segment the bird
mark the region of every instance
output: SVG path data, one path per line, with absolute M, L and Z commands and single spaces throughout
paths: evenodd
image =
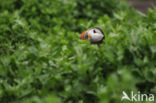
M 105 38 L 105 36 L 102 30 L 103 29 L 101 29 L 98 27 L 92 27 L 94 28 L 90 28 L 82 33 L 80 36 L 80 39 L 87 40 L 89 40 L 91 44 L 97 44 L 97 45 L 100 49 L 100 44 L 102 43 Z

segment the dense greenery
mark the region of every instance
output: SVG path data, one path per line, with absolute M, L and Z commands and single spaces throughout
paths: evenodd
M 120 3 L 114 0 L 0 0 L 0 102 L 3 103 L 120 103 L 123 90 L 129 93 L 131 91 L 139 91 L 142 93 L 156 93 L 156 11 L 152 10 L 149 10 L 147 15 L 137 12 L 123 3 Z M 100 49 L 95 45 L 90 45 L 89 41 L 80 40 L 79 35 L 85 30 L 90 27 L 100 27 L 104 32 L 106 37 Z

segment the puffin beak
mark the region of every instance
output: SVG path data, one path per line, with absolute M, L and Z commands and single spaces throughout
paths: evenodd
M 88 38 L 90 38 L 92 36 L 88 34 Z
M 88 31 L 84 31 L 80 36 L 80 39 L 85 39 L 85 35 L 87 32 Z

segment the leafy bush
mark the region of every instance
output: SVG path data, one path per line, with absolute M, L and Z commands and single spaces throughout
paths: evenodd
M 50 103 L 106 103 L 121 102 L 122 91 L 124 90 L 128 92 L 133 91 L 140 91 L 143 93 L 156 93 L 156 48 L 156 10 L 149 10 L 148 15 L 141 14 L 130 8 L 125 4 L 121 3 L 117 5 L 118 1 L 108 0 L 99 1 L 95 0 L 62 0 L 48 0 L 44 1 L 38 0 L 13 0 L 11 1 L 7 0 L 5 1 L 0 1 L 0 55 L 0 102 L 5 103 Z M 92 45 L 87 41 L 83 41 L 79 39 L 79 34 L 89 27 L 97 27 L 95 26 L 101 27 L 107 37 L 99 50 L 96 45 Z

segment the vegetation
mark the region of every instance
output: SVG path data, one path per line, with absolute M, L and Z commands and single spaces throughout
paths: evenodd
M 147 15 L 140 13 L 129 7 L 125 3 L 121 2 L 120 3 L 114 0 L 36 0 L 0 0 L 0 102 L 3 103 L 120 103 L 123 90 L 129 93 L 131 91 L 145 93 L 156 93 L 156 10 L 149 10 Z M 87 41 L 80 40 L 79 37 L 82 32 L 91 27 L 100 27 L 104 32 L 106 37 L 100 49 L 96 45 L 92 45 Z

